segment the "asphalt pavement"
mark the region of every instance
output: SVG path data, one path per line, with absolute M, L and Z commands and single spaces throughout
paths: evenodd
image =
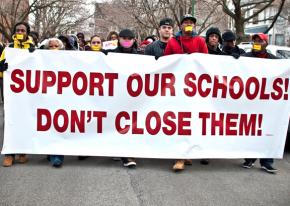
M 242 159 L 226 159 L 211 160 L 209 165 L 200 165 L 198 160 L 194 160 L 192 166 L 188 166 L 184 172 L 174 173 L 171 169 L 173 160 L 147 159 L 137 159 L 137 169 L 122 168 L 121 162 L 105 157 L 91 157 L 82 161 L 73 156 L 66 157 L 63 167 L 59 169 L 51 167 L 43 155 L 30 155 L 28 164 L 16 164 L 9 168 L 0 167 L 0 206 L 108 206 L 106 205 L 119 206 L 172 206 L 194 205 L 201 206 L 290 206 L 290 153 L 288 149 L 282 160 L 276 160 L 275 165 L 279 170 L 277 174 L 269 174 L 261 170 L 258 161 L 253 169 L 245 169 L 241 167 Z M 0 146 L 2 149 L 3 133 L 3 105 L 0 105 Z M 3 156 L 0 156 L 0 160 L 2 164 Z

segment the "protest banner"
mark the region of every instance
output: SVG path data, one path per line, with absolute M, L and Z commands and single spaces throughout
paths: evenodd
M 175 55 L 162 57 L 157 60 L 151 56 L 109 53 L 108 56 L 98 52 L 53 51 L 39 50 L 31 53 L 27 51 L 7 48 L 6 57 L 9 66 L 8 71 L 4 73 L 5 113 L 5 128 L 3 154 L 12 153 L 78 155 L 159 158 L 277 158 L 282 158 L 290 112 L 289 92 L 290 60 L 273 60 L 241 57 L 237 60 L 230 56 L 217 56 L 205 54 Z

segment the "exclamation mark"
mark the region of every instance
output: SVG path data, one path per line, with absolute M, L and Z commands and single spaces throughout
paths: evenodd
M 261 126 L 262 128 L 262 122 L 263 116 L 264 115 L 260 114 L 258 116 L 258 127 L 259 129 L 257 131 L 257 135 L 260 136 L 262 135 L 262 131 Z
M 284 100 L 288 100 L 288 94 L 289 82 L 289 78 L 285 79 L 285 89 Z

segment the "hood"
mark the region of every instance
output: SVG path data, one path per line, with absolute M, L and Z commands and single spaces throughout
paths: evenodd
M 178 31 L 175 35 L 177 37 L 182 36 L 182 31 Z M 194 30 L 192 33 L 192 37 L 197 36 L 197 34 Z

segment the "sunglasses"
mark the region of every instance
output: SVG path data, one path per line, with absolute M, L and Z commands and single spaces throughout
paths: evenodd
M 101 44 L 101 41 L 93 41 L 92 44 Z

